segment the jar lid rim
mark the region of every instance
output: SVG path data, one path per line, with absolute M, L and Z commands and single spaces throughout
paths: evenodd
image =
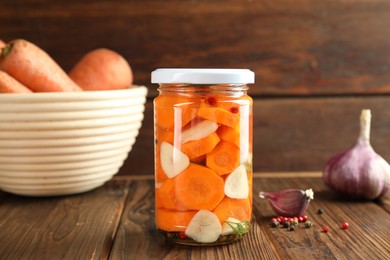
M 249 84 L 254 83 L 255 77 L 254 72 L 248 69 L 205 69 L 183 68 L 161 68 L 153 71 L 151 75 L 151 82 L 159 84 L 179 83 L 202 84 Z

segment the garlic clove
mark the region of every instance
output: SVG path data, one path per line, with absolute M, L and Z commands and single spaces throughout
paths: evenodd
M 385 194 L 389 191 L 390 183 L 390 165 L 378 154 L 374 150 L 371 145 L 369 140 L 371 116 L 370 110 L 366 109 L 361 111 L 360 122 L 360 134 L 358 139 L 354 145 L 348 149 L 332 157 L 325 165 L 323 173 L 323 179 L 325 184 L 332 189 L 348 196 L 358 198 L 373 199 L 381 196 Z
M 217 216 L 213 213 L 207 210 L 199 210 L 194 216 L 191 220 L 185 231 L 186 236 L 191 238 L 198 242 L 203 243 L 210 243 L 214 242 L 218 239 L 222 232 L 222 226 Z
M 303 190 L 297 189 L 287 189 L 274 192 L 260 192 L 258 197 L 268 199 L 269 202 L 274 211 L 279 215 L 287 217 L 301 216 L 306 210 L 309 206 L 310 200 L 314 199 L 314 193 L 312 189 Z

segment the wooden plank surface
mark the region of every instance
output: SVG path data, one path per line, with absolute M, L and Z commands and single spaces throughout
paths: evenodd
M 203 1 L 136 1 L 114 0 L 81 1 L 69 0 L 52 1 L 46 0 L 39 1 L 25 0 L 21 1 L 4 1 L 0 2 L 1 33 L 0 37 L 6 41 L 16 38 L 26 38 L 36 43 L 50 53 L 65 69 L 69 70 L 84 53 L 95 48 L 102 47 L 112 48 L 124 55 L 134 68 L 136 83 L 151 87 L 150 95 L 155 97 L 155 88 L 150 85 L 150 72 L 159 67 L 219 67 L 248 68 L 254 70 L 257 76 L 256 87 L 250 90 L 253 95 L 316 95 L 331 94 L 344 95 L 348 93 L 389 93 L 390 87 L 390 35 L 385 28 L 390 28 L 390 4 L 387 0 L 313 1 L 304 0 L 288 1 L 237 1 L 233 0 Z
M 337 194 L 325 187 L 321 179 L 317 177 L 276 178 L 271 175 L 266 178 L 259 177 L 254 179 L 254 214 L 258 217 L 259 223 L 263 228 L 270 240 L 274 242 L 275 249 L 282 259 L 301 259 L 303 255 L 308 259 L 388 259 L 390 255 L 389 243 L 390 231 L 390 218 L 385 209 L 379 205 L 369 201 L 360 201 L 348 199 Z M 257 194 L 261 191 L 275 191 L 288 188 L 294 188 L 303 189 L 312 188 L 314 192 L 314 198 L 306 212 L 313 224 L 312 228 L 306 229 L 302 225 L 294 231 L 289 231 L 284 228 L 272 228 L 269 221 L 275 214 L 266 200 L 257 198 Z M 350 225 L 349 229 L 345 230 L 341 228 L 342 221 L 347 221 Z M 328 234 L 321 231 L 324 224 L 330 228 Z M 324 210 L 323 214 L 316 213 L 319 208 Z M 377 221 L 380 215 L 381 220 Z
M 389 202 L 389 195 L 379 202 L 350 200 L 334 193 L 323 185 L 320 172 L 301 172 L 277 173 L 254 173 L 254 201 L 253 224 L 250 233 L 240 241 L 227 245 L 211 247 L 190 247 L 168 243 L 156 229 L 154 221 L 154 185 L 153 176 L 118 176 L 104 186 L 93 191 L 78 195 L 47 198 L 32 198 L 16 196 L 0 192 L 0 251 L 1 259 L 164 259 L 345 259 L 388 259 L 390 255 L 388 238 L 390 233 Z M 270 218 L 275 215 L 266 200 L 258 198 L 257 193 L 262 190 L 273 191 L 286 188 L 295 188 L 304 189 L 313 188 L 315 196 L 306 213 L 314 224 L 312 228 L 306 229 L 301 226 L 295 231 L 271 227 Z M 342 221 L 348 221 L 351 227 L 346 230 L 339 228 Z M 320 230 L 322 225 L 329 225 L 329 232 L 325 233 Z M 316 213 L 319 207 L 324 208 L 324 213 L 320 215 Z
M 0 209 L 0 259 L 107 259 L 109 255 L 119 221 L 121 216 L 128 191 L 126 181 L 122 180 L 121 182 L 113 181 L 104 186 L 93 191 L 78 195 L 42 198 L 31 198 L 12 195 L 1 192 Z
M 334 154 L 350 147 L 357 139 L 359 132 L 359 118 L 361 109 L 368 108 L 372 110 L 371 142 L 374 149 L 390 163 L 390 149 L 386 144 L 390 143 L 390 96 L 360 96 L 359 97 L 283 98 L 270 98 L 256 99 L 254 103 L 254 122 L 253 126 L 254 144 L 254 155 L 253 159 L 254 171 L 264 172 L 269 171 L 321 171 L 326 163 Z M 134 146 L 119 174 L 123 175 L 153 173 L 153 110 L 151 101 L 146 104 L 145 118 L 140 133 Z
M 209 259 L 272 259 L 277 256 L 269 243 L 268 239 L 261 231 L 261 227 L 255 223 L 251 231 L 250 238 L 248 236 L 236 243 L 228 245 L 220 246 L 216 251 L 216 247 L 192 247 L 174 244 L 167 242 L 155 227 L 154 216 L 154 180 L 139 180 L 131 183 L 130 188 L 131 192 L 122 218 L 110 257 L 110 259 Z

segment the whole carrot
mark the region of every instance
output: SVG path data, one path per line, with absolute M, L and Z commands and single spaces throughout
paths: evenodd
M 80 87 L 70 79 L 66 73 L 62 69 L 46 52 L 31 42 L 21 39 L 12 41 L 2 48 L 2 51 L 0 55 L 0 69 L 6 72 L 33 91 L 34 92 L 59 92 L 82 91 Z
M 32 91 L 16 80 L 4 71 L 0 71 L 0 93 L 31 93 Z
M 69 73 L 69 76 L 84 90 L 104 90 L 123 89 L 131 87 L 133 79 L 133 74 L 130 66 L 126 60 L 121 55 L 114 51 L 104 48 L 100 48 L 89 52 L 83 56 L 80 60 Z

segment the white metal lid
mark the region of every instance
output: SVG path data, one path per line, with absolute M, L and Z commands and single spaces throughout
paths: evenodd
M 254 83 L 255 76 L 254 72 L 248 69 L 192 69 L 188 68 L 184 69 L 172 68 L 167 69 L 157 69 L 152 72 L 151 77 L 151 82 L 154 83 L 164 84 L 175 83 L 204 84 L 247 84 Z

